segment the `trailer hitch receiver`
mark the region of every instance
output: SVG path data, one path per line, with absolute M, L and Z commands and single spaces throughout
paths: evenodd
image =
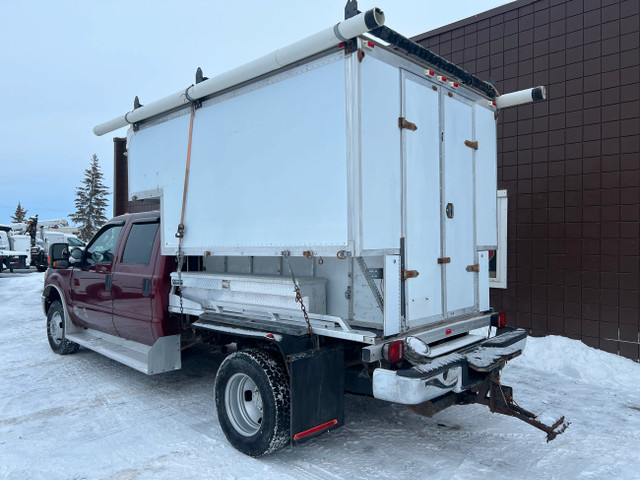
M 520 407 L 513 399 L 513 388 L 500 384 L 499 375 L 487 375 L 485 379 L 477 393 L 470 393 L 466 394 L 464 399 L 459 403 L 463 404 L 478 403 L 489 407 L 492 413 L 497 413 L 517 418 L 547 433 L 547 442 L 555 439 L 557 435 L 562 434 L 571 423 L 565 421 L 564 415 L 552 425 L 547 425 L 537 420 L 537 416 L 533 413 Z

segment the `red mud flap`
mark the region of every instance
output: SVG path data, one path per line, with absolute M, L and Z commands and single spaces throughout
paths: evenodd
M 307 351 L 287 356 L 291 377 L 290 390 L 291 394 L 290 419 L 291 443 L 297 444 L 343 425 L 344 421 L 344 353 L 341 346 L 337 346 Z

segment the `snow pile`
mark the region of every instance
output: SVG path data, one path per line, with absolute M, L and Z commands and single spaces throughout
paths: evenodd
M 573 381 L 593 383 L 612 388 L 617 388 L 634 378 L 640 379 L 640 364 L 631 360 L 588 347 L 580 341 L 558 336 L 549 336 L 541 338 L 529 337 L 523 355 L 513 360 L 512 364 L 524 368 L 537 370 L 543 373 L 568 377 Z

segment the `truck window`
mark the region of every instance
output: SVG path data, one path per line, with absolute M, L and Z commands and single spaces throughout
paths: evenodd
M 87 249 L 87 253 L 85 257 L 88 265 L 92 265 L 95 263 L 110 263 L 112 260 L 115 247 L 123 225 L 113 225 L 100 233 Z
M 68 239 L 67 237 L 67 242 L 70 246 L 75 247 L 81 247 L 85 246 L 85 243 L 76 238 L 70 237 Z
M 133 224 L 126 243 L 122 259 L 122 263 L 148 265 L 150 260 L 155 238 L 157 234 L 159 223 L 155 222 L 153 223 L 147 223 Z

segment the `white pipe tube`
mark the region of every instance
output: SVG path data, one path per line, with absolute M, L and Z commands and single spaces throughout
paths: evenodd
M 358 36 L 384 24 L 385 18 L 384 14 L 379 8 L 374 8 L 335 25 L 248 63 L 136 109 L 94 127 L 93 132 L 99 136 L 136 122 L 144 120 L 187 104 L 191 101 L 199 99 L 260 76 L 318 53 L 334 46 L 341 42 Z
M 546 99 L 546 88 L 542 86 L 532 88 L 511 93 L 502 95 L 496 98 L 496 107 L 500 109 Z

